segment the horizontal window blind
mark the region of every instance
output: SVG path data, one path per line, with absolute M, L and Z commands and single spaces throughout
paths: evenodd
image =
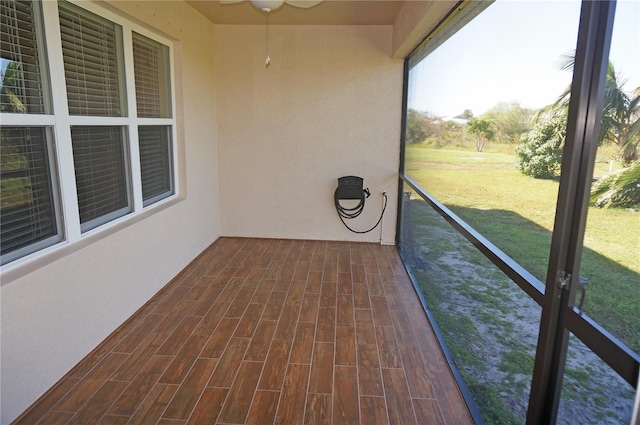
M 60 3 L 59 12 L 62 49 L 69 109 L 70 115 L 99 116 L 123 116 L 124 96 L 121 92 L 123 81 L 119 65 L 121 61 L 119 50 L 119 43 L 121 28 L 117 25 L 67 3 Z
M 36 17 L 34 8 L 38 6 L 37 2 L 13 0 L 1 0 L 0 5 L 0 48 L 1 56 L 0 63 L 2 71 L 0 94 L 0 112 L 45 114 L 45 103 L 42 76 L 40 70 L 40 53 L 38 49 Z
M 43 127 L 1 127 L 0 132 L 0 196 L 1 226 L 0 231 L 1 251 L 3 263 L 7 254 L 52 238 L 60 240 L 55 216 L 54 193 L 52 188 L 50 162 L 47 145 L 47 129 Z
M 98 127 L 72 126 L 71 131 L 74 162 L 81 227 L 85 231 L 118 217 L 124 215 L 130 211 L 128 191 L 128 183 L 125 150 L 124 129 L 120 127 Z
M 67 239 L 71 244 L 80 237 L 73 224 L 79 221 L 81 234 L 175 194 L 173 159 L 173 118 L 170 47 L 136 32 L 140 27 L 112 14 L 114 22 L 99 15 L 98 6 L 85 11 L 83 2 L 56 1 L 49 4 L 38 0 L 0 0 L 0 237 L 1 244 L 0 263 L 5 264 Z M 64 197 L 70 204 L 62 209 L 60 188 L 68 187 L 67 174 L 59 175 L 55 155 L 59 143 L 69 143 L 63 139 L 55 141 L 54 134 L 70 134 L 73 159 L 73 171 L 77 193 Z M 53 109 L 49 68 L 64 77 L 59 83 L 67 96 L 67 104 Z M 60 43 L 46 43 L 44 30 L 49 27 L 60 29 Z M 135 98 L 137 113 L 121 123 L 111 117 L 127 117 L 128 99 Z M 139 164 L 131 164 L 133 146 L 139 146 Z M 131 178 L 131 172 L 140 165 L 141 184 Z M 134 209 L 132 199 L 142 196 L 143 205 Z M 129 143 L 130 134 L 139 134 L 137 143 Z M 33 114 L 26 122 L 18 114 Z M 77 200 L 78 211 L 67 208 Z M 67 237 L 63 224 L 70 223 Z M 125 58 L 125 50 L 133 53 Z
M 153 118 L 165 118 L 171 116 L 170 109 L 169 62 L 168 47 L 160 44 L 136 33 L 133 33 L 133 42 L 135 85 L 137 111 L 138 117 Z
M 150 204 L 173 194 L 171 143 L 170 131 L 171 127 L 167 126 L 139 126 L 139 137 L 140 161 L 141 170 L 142 190 L 144 205 Z

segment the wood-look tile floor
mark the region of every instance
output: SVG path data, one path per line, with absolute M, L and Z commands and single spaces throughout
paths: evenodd
M 79 424 L 83 425 L 150 424 L 164 425 L 199 424 L 464 424 L 472 422 L 395 247 L 352 243 L 226 238 L 220 238 L 30 408 L 15 423 L 20 424 Z

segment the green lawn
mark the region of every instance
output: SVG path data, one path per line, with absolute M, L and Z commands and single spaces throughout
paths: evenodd
M 506 153 L 440 149 L 418 145 L 408 145 L 406 151 L 405 172 L 428 191 L 529 271 L 544 282 L 546 273 L 558 188 L 558 181 L 533 179 L 523 175 L 516 169 L 516 156 Z M 634 350 L 640 353 L 640 278 L 640 211 L 590 208 L 588 218 L 580 275 L 589 279 L 584 309 L 587 313 Z M 603 175 L 610 168 L 606 160 L 596 164 L 596 175 Z

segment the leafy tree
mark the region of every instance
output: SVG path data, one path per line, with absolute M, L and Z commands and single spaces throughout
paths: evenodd
M 426 121 L 427 137 L 425 143 L 429 146 L 440 148 L 445 147 L 451 148 L 454 147 L 464 149 L 468 148 L 474 142 L 466 130 L 467 125 L 450 120 L 443 120 L 439 118 L 430 118 Z
M 494 123 L 495 134 L 494 138 L 496 142 L 510 144 L 515 144 L 520 140 L 520 136 L 529 130 L 531 119 L 534 115 L 534 111 L 520 106 L 517 102 L 511 103 L 500 102 L 493 107 L 481 117 Z
M 407 112 L 406 131 L 405 135 L 405 139 L 406 143 L 419 143 L 424 141 L 427 136 L 424 127 L 423 118 L 423 114 L 413 109 L 409 108 Z
M 468 132 L 476 136 L 476 151 L 481 153 L 487 141 L 493 139 L 494 135 L 493 123 L 491 121 L 481 118 L 472 118 L 468 123 Z
M 22 67 L 20 62 L 10 61 L 5 70 L 0 76 L 0 111 L 5 112 L 18 112 L 22 113 L 26 112 L 27 108 L 20 95 L 21 89 L 21 82 L 23 79 L 23 75 Z
M 545 121 L 536 123 L 533 129 L 521 137 L 522 144 L 518 146 L 515 150 L 518 160 L 518 168 L 524 174 L 536 178 L 553 178 L 558 176 L 560 172 L 562 156 L 562 149 L 566 135 L 566 115 L 556 115 Z

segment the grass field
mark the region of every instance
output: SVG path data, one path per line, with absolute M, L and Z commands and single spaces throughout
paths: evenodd
M 400 248 L 405 257 L 452 355 L 452 361 L 458 368 L 487 425 L 505 425 L 525 423 L 537 341 L 541 308 L 422 199 L 414 197 L 403 205 L 403 227 Z M 635 391 L 627 385 L 605 364 L 575 338 L 571 338 L 557 423 L 593 425 L 619 425 L 629 424 Z
M 492 242 L 542 281 L 545 282 L 558 189 L 558 181 L 532 179 L 521 174 L 516 167 L 516 157 L 504 149 L 479 153 L 472 150 L 450 150 L 433 148 L 422 145 L 408 145 L 406 151 L 405 172 L 427 190 Z M 635 351 L 640 353 L 640 239 L 640 211 L 590 208 L 588 217 L 580 275 L 589 280 L 583 310 Z M 604 158 L 596 164 L 595 175 L 604 175 L 610 168 L 606 155 L 599 155 Z

